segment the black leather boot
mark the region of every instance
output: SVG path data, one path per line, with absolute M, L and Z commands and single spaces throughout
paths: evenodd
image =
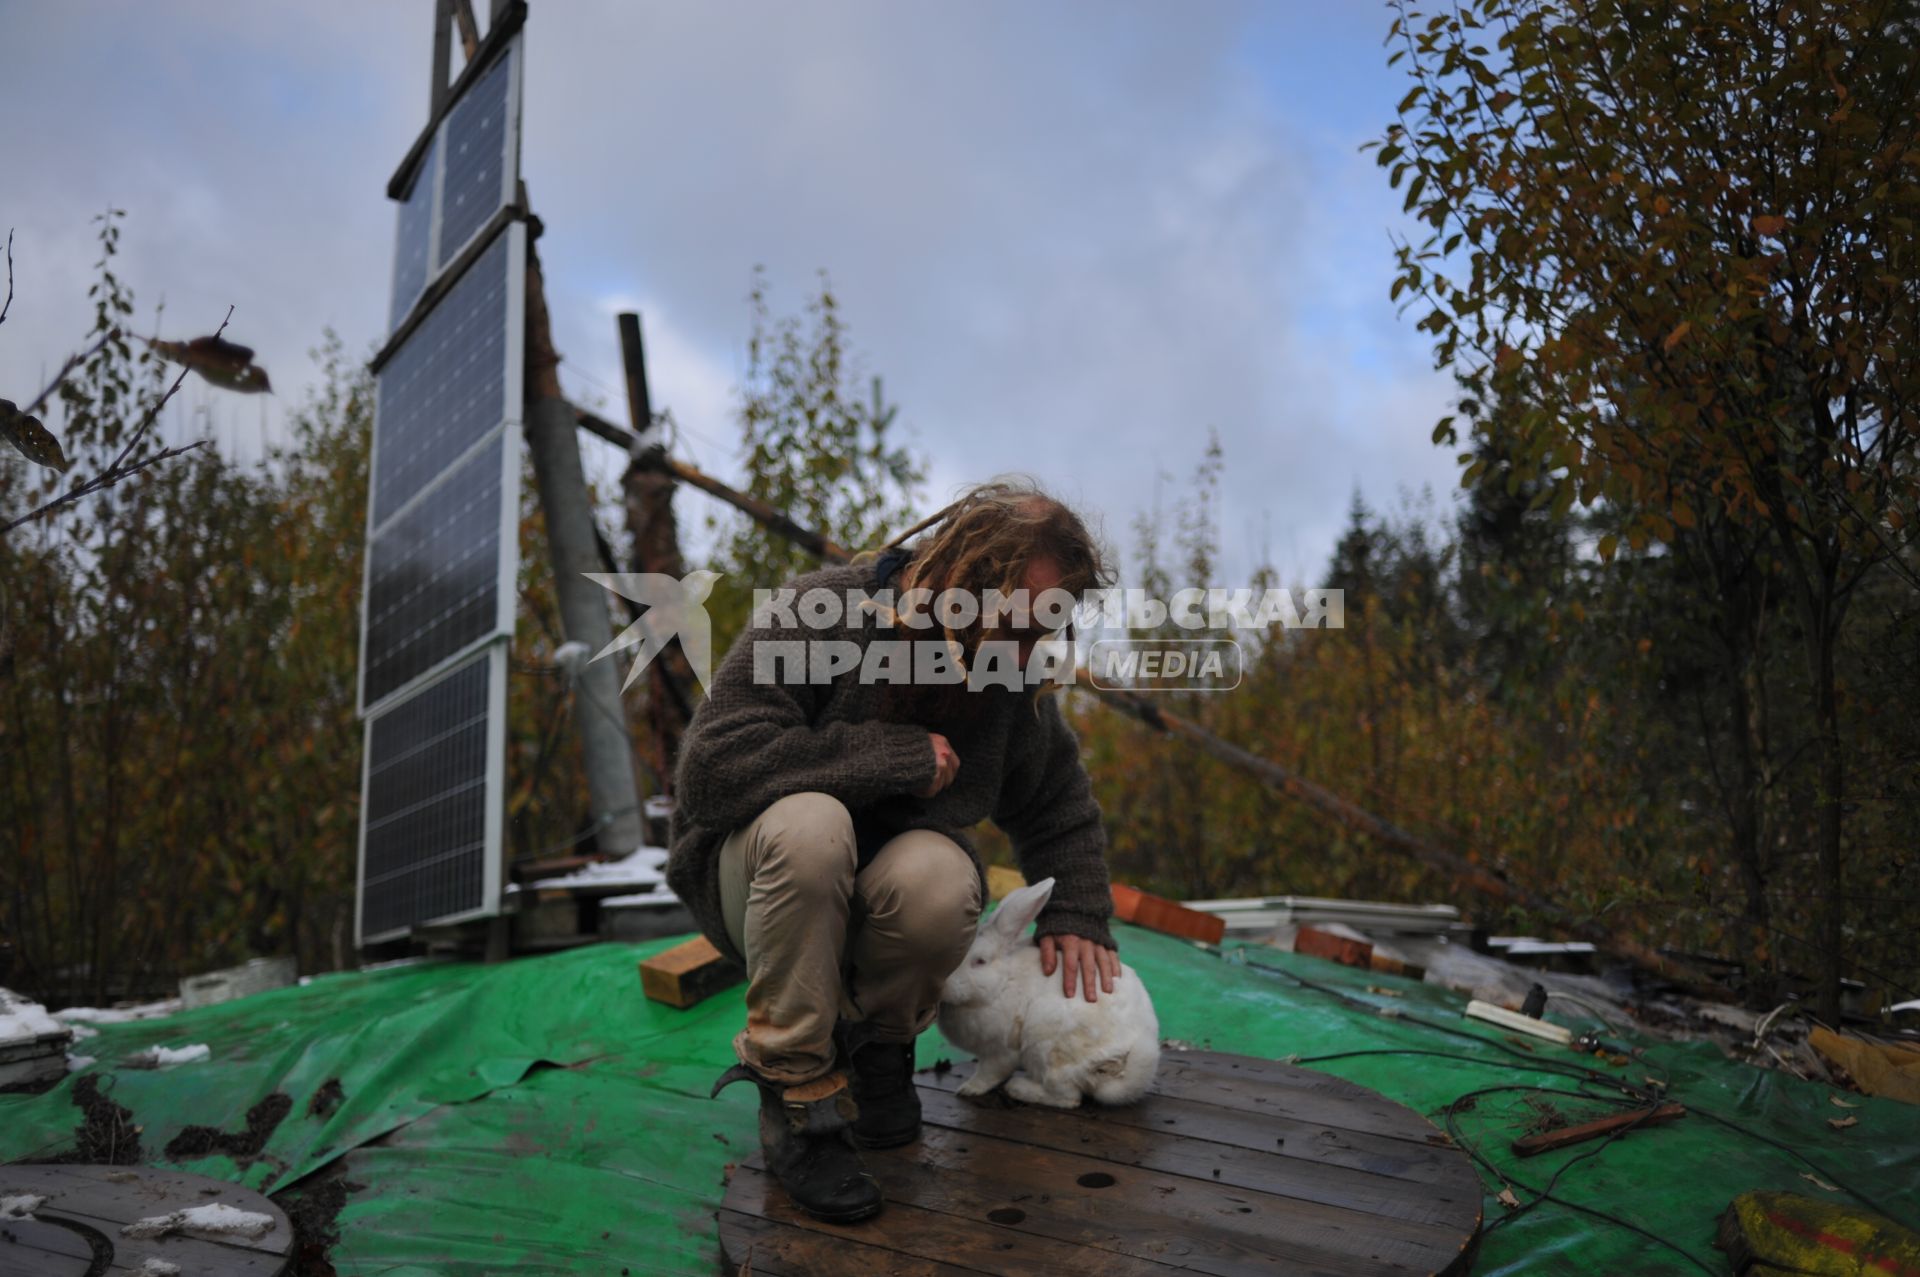
M 851 1090 L 859 1112 L 851 1127 L 854 1143 L 863 1148 L 889 1148 L 909 1143 L 920 1137 L 921 1106 L 912 1078 L 914 1067 L 914 1044 L 870 1041 L 859 1025 L 842 1020 L 835 1025 L 836 1044 L 851 1073 Z
M 850 1125 L 859 1114 L 843 1072 L 835 1071 L 812 1081 L 790 1086 L 766 1078 L 745 1064 L 737 1064 L 717 1079 L 710 1096 L 736 1081 L 752 1080 L 760 1092 L 759 1128 L 766 1166 L 802 1210 L 826 1222 L 845 1223 L 867 1218 L 880 1210 L 884 1202 L 877 1182 L 866 1170 L 851 1140 Z

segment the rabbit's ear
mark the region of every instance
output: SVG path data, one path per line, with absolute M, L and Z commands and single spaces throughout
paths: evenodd
M 993 915 L 992 923 L 1002 935 L 1009 938 L 1017 938 L 1034 922 L 1049 900 L 1055 879 L 1049 878 L 1038 883 L 1009 892 Z

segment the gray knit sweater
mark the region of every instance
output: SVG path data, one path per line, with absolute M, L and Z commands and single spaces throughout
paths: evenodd
M 727 836 L 783 797 L 800 792 L 824 792 L 843 801 L 854 817 L 864 859 L 886 838 L 915 827 L 937 830 L 965 848 L 984 884 L 984 869 L 966 830 L 987 818 L 1007 832 L 1026 879 L 1055 878 L 1055 889 L 1036 927 L 1037 935 L 1071 934 L 1113 946 L 1108 924 L 1112 911 L 1102 820 L 1074 736 L 1054 697 L 988 687 L 965 693 L 970 711 L 951 722 L 899 722 L 899 689 L 859 683 L 857 667 L 824 684 L 755 683 L 754 644 L 799 639 L 855 640 L 926 637 L 924 632 L 843 621 L 824 631 L 749 627 L 721 662 L 681 744 L 667 881 L 721 953 L 740 960 L 727 934 L 718 889 L 718 849 Z M 790 582 L 795 591 L 824 586 L 843 599 L 848 588 L 874 588 L 874 568 L 833 565 Z M 936 774 L 929 727 L 948 737 L 961 762 L 955 781 L 931 799 L 918 797 Z

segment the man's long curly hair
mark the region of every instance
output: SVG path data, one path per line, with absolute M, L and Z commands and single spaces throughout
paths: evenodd
M 1027 588 L 1028 572 L 1035 560 L 1050 559 L 1062 574 L 1056 587 L 1076 596 L 1111 583 L 1112 577 L 1095 536 L 1073 510 L 1029 478 L 1003 477 L 968 489 L 959 499 L 921 526 L 932 528 L 907 547 L 910 555 L 895 582 L 897 602 L 916 588 L 934 593 L 951 588 L 969 591 L 979 598 L 995 588 L 1008 596 Z M 956 659 L 966 669 L 988 633 L 980 620 L 959 629 L 936 622 Z M 1058 690 L 1050 682 L 1041 691 Z

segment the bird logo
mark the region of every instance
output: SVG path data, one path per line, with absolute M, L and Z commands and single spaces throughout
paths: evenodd
M 711 622 L 704 605 L 721 574 L 699 569 L 677 579 L 669 575 L 652 573 L 586 573 L 587 578 L 640 606 L 638 618 L 590 659 L 596 661 L 613 653 L 638 645 L 639 649 L 621 689 L 625 691 L 676 636 L 693 673 L 704 691 L 710 680 L 712 657 Z

